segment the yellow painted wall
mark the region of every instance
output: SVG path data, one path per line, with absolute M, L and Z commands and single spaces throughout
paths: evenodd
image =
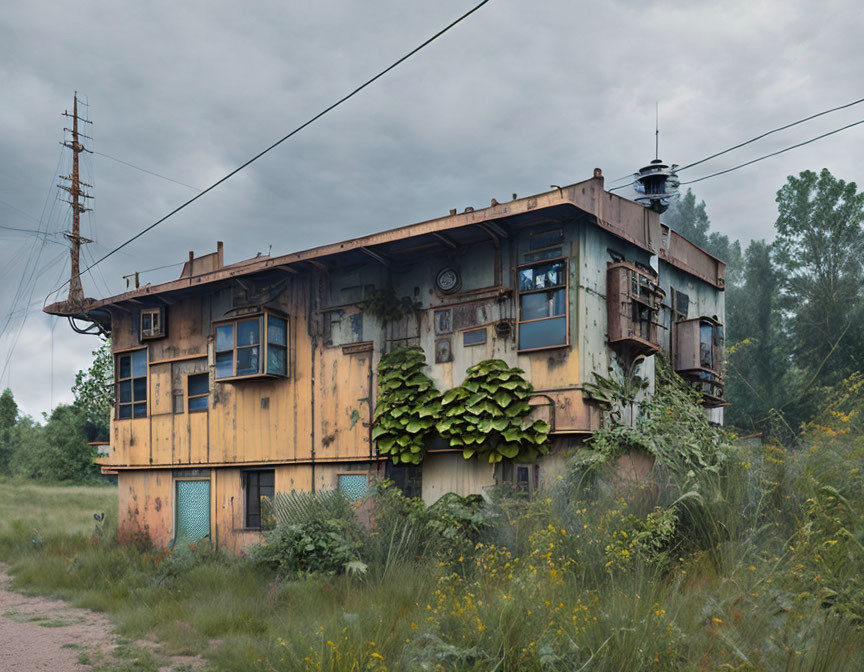
M 173 479 L 170 471 L 149 470 L 124 472 L 118 473 L 118 537 L 121 543 L 127 543 L 148 535 L 157 546 L 167 546 L 173 538 Z

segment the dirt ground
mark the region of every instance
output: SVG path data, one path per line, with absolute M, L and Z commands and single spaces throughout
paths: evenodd
M 6 567 L 0 564 L 0 672 L 36 672 L 44 669 L 53 672 L 79 672 L 97 669 L 111 670 L 114 653 L 118 650 L 118 639 L 108 618 L 102 614 L 72 607 L 63 601 L 34 596 L 28 596 L 8 590 L 9 578 Z M 190 670 L 203 669 L 204 663 L 200 658 L 175 657 L 166 659 L 160 670 L 166 672 L 179 669 Z M 134 642 L 141 648 L 153 650 L 155 644 L 148 642 Z

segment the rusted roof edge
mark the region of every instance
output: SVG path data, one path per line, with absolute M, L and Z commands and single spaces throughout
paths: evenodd
M 243 275 L 247 275 L 341 253 L 422 235 L 437 233 L 529 212 L 562 205 L 574 206 L 594 216 L 598 226 L 616 236 L 653 254 L 660 254 L 669 263 L 715 286 L 722 288 L 722 281 L 719 283 L 697 272 L 682 261 L 663 255 L 662 250 L 639 240 L 636 236 L 604 219 L 600 195 L 623 201 L 622 206 L 646 210 L 643 206 L 605 190 L 603 177 L 598 175 L 587 180 L 553 190 L 476 210 L 446 216 L 359 237 L 274 257 L 251 258 L 195 276 L 188 276 L 155 285 L 147 285 L 121 294 L 95 301 L 87 305 L 83 313 L 127 301 L 181 290 L 221 281 Z M 61 309 L 62 304 L 52 304 L 42 309 L 48 314 L 67 315 Z M 581 197 L 585 187 L 591 187 L 591 193 Z M 721 263 L 703 250 L 704 254 Z

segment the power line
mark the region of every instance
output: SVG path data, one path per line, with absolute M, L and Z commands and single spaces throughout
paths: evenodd
M 763 160 L 789 151 L 811 143 L 864 123 L 864 119 L 858 121 L 791 146 L 762 156 L 752 160 L 724 170 L 716 172 L 700 178 L 680 183 L 682 185 L 692 184 L 714 177 L 728 173 Z
M 854 106 L 864 102 L 864 98 L 854 101 L 819 112 L 798 120 L 763 133 L 753 138 L 711 155 L 697 161 L 675 169 L 676 173 L 680 172 L 701 164 L 735 150 L 764 138 L 770 135 L 806 122 L 827 114 Z M 607 191 L 613 191 L 631 186 L 633 174 L 631 174 L 612 180 L 613 183 L 626 179 L 631 179 L 631 182 L 610 189 Z M 722 171 L 715 174 L 716 175 L 722 174 L 730 171 Z M 706 179 L 715 175 L 710 175 L 700 179 Z M 837 132 L 849 127 L 845 127 L 833 132 Z M 745 163 L 737 167 L 742 167 L 749 164 Z M 818 139 L 826 136 L 821 136 L 808 142 Z M 692 184 L 692 181 L 681 184 Z M 788 149 L 797 147 L 802 145 L 797 145 Z M 767 158 L 771 155 L 762 158 Z
M 142 172 L 162 179 L 188 188 L 200 192 L 202 191 L 202 189 L 154 172 L 135 165 L 117 158 L 98 151 L 94 151 L 91 153 L 98 155 Z
M 809 144 L 829 136 L 836 134 L 853 127 L 864 124 L 864 120 L 860 120 L 847 125 L 785 148 L 737 165 L 690 181 L 680 182 L 680 186 L 692 184 L 728 173 L 778 155 Z M 632 186 L 631 183 L 608 189 L 609 192 Z
M 751 139 L 719 152 L 695 162 L 691 163 L 677 169 L 677 173 L 683 171 L 740 148 L 757 141 L 770 135 L 795 126 L 824 115 L 843 109 L 845 109 L 864 102 L 864 98 L 862 98 L 843 105 L 832 108 L 809 116 L 791 123 L 784 125 L 761 134 Z
M 487 4 L 491 0 L 482 0 L 478 4 L 383 70 L 287 134 L 193 197 L 107 253 L 84 271 L 86 272 L 185 208 L 235 175 L 269 152 L 357 94 L 420 51 Z M 55 292 L 71 283 L 71 278 L 62 285 Z

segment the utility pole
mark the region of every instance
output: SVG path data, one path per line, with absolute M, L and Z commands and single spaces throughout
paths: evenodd
M 72 136 L 71 142 L 64 140 L 63 145 L 71 149 L 73 153 L 73 163 L 71 176 L 61 176 L 61 179 L 68 181 L 70 186 L 57 185 L 70 194 L 71 200 L 65 201 L 71 205 L 73 218 L 71 233 L 65 233 L 66 237 L 71 243 L 71 274 L 69 288 L 68 303 L 71 308 L 83 305 L 84 294 L 80 276 L 80 244 L 93 242 L 80 236 L 80 214 L 91 209 L 83 206 L 83 199 L 92 199 L 91 195 L 87 194 L 81 187 L 93 187 L 79 180 L 79 154 L 85 151 L 90 152 L 80 143 L 80 138 L 93 139 L 81 133 L 78 128 L 79 121 L 90 124 L 91 122 L 78 116 L 77 90 L 74 97 L 72 115 L 66 111 L 61 115 L 72 118 L 72 129 L 64 128 L 64 131 L 71 132 Z

